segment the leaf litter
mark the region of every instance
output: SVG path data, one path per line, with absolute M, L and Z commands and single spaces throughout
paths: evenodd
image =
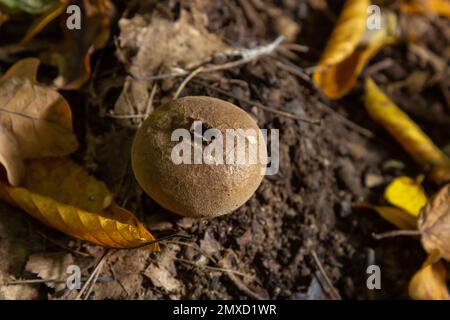
M 424 173 L 439 186 L 446 181 L 447 165 L 439 148 L 445 135 L 431 132 L 432 139 L 426 137 L 430 127 L 417 131 L 412 119 L 404 118 L 404 128 L 412 128 L 413 141 L 424 141 L 430 152 L 417 151 L 389 126 L 389 119 L 380 122 L 394 137 L 388 138 L 371 120 L 355 96 L 361 94 L 359 79 L 352 86 L 353 92 L 337 103 L 327 102 L 326 111 L 318 107 L 324 102 L 300 66 L 313 65 L 317 56 L 297 50 L 296 44 L 284 44 L 269 56 L 239 67 L 196 76 L 203 80 L 188 82 L 181 93 L 177 89 L 183 79 L 136 80 L 136 75 L 144 77 L 189 72 L 211 60 L 223 62 L 224 54 L 240 47 L 254 48 L 256 43 L 267 43 L 282 25 L 302 25 L 285 35 L 287 39 L 311 46 L 313 52 L 334 26 L 332 19 L 316 29 L 310 20 L 323 14 L 339 16 L 343 3 L 302 7 L 298 4 L 285 3 L 279 7 L 256 0 L 240 0 L 239 5 L 207 3 L 201 0 L 178 7 L 168 4 L 150 14 L 148 8 L 128 7 L 122 19 L 118 36 L 117 49 L 111 39 L 102 53 L 101 62 L 90 53 L 77 55 L 77 60 L 94 58 L 96 70 L 77 68 L 82 72 L 72 77 L 60 78 L 72 74 L 61 67 L 58 86 L 73 89 L 80 88 L 92 74 L 94 82 L 89 85 L 89 99 L 74 91 L 68 101 L 84 101 L 94 116 L 98 110 L 100 117 L 80 117 L 79 103 L 71 103 L 76 128 L 87 128 L 94 139 L 89 139 L 89 166 L 100 179 L 85 185 L 94 186 L 102 180 L 114 182 L 114 195 L 102 187 L 94 191 L 54 194 L 55 185 L 28 183 L 26 199 L 37 184 L 40 196 L 50 195 L 55 206 L 71 203 L 98 213 L 111 207 L 117 201 L 137 212 L 140 220 L 151 227 L 154 220 L 167 226 L 159 232 L 187 232 L 193 235 L 192 243 L 183 242 L 169 255 L 158 256 L 148 251 L 116 251 L 105 259 L 101 273 L 108 278 L 97 280 L 87 291 L 87 296 L 103 298 L 262 298 L 299 298 L 302 293 L 324 298 L 313 279 L 326 277 L 346 297 L 364 297 L 373 295 L 363 289 L 364 279 L 358 279 L 358 271 L 346 267 L 363 264 L 366 246 L 377 249 L 377 262 L 388 266 L 385 276 L 390 285 L 379 297 L 405 297 L 410 278 L 409 295 L 414 298 L 446 298 L 442 268 L 446 262 L 434 257 L 419 268 L 424 256 L 412 239 L 392 239 L 396 244 L 388 247 L 384 241 L 372 242 L 371 232 L 387 229 L 381 220 L 357 214 L 354 204 L 380 194 L 386 181 L 401 182 L 394 193 L 386 191 L 386 200 L 413 226 L 419 209 L 423 225 L 422 241 L 429 253 L 439 247 L 440 257 L 446 257 L 445 246 L 430 235 L 445 230 L 445 226 L 434 223 L 434 217 L 446 221 L 442 201 L 437 205 L 434 186 L 425 179 L 426 197 L 417 179 L 394 179 Z M 266 179 L 250 202 L 231 216 L 209 222 L 183 221 L 164 212 L 150 199 L 142 197 L 131 178 L 127 161 L 122 161 L 120 173 L 117 179 L 113 163 L 119 155 L 129 152 L 127 144 L 119 144 L 111 157 L 102 143 L 103 138 L 116 135 L 126 138 L 130 131 L 118 129 L 126 123 L 102 117 L 106 113 L 140 120 L 156 106 L 179 94 L 213 95 L 233 100 L 257 119 L 260 126 L 282 127 L 280 154 L 282 159 L 279 177 Z M 435 50 L 424 37 L 422 45 L 408 47 L 412 54 L 404 60 L 396 46 L 374 51 L 382 62 L 365 61 L 350 78 L 357 79 L 364 64 L 369 64 L 371 74 L 380 87 L 388 88 L 391 81 L 402 81 L 409 71 L 431 65 L 438 75 L 436 60 L 429 48 Z M 307 124 L 298 125 L 293 119 L 252 108 L 252 100 L 276 109 L 289 105 L 297 112 L 327 121 L 325 127 L 316 128 Z M 404 82 L 407 90 L 414 85 L 433 102 L 433 111 L 442 116 L 446 101 L 435 95 L 431 99 L 427 92 L 441 81 L 423 77 L 420 84 L 416 81 Z M 186 33 L 175 50 L 159 53 L 158 49 L 170 47 L 170 41 L 156 42 L 158 31 L 173 33 L 178 22 L 182 27 L 173 38 Z M 387 139 L 385 145 L 368 139 L 340 116 L 338 112 Z M 89 244 L 69 239 L 67 245 L 100 258 L 101 253 Z M 369 191 L 361 182 L 368 172 L 380 178 Z M 386 145 L 394 146 L 397 139 L 421 168 L 411 164 L 407 155 Z M 193 48 L 198 56 L 192 56 L 182 47 L 192 39 L 200 40 Z M 392 101 L 409 96 L 394 87 Z M 319 271 L 311 258 L 310 251 L 316 252 L 322 267 Z M 116 58 L 124 65 L 111 69 L 103 69 Z M 11 146 L 14 136 L 9 131 L 0 135 Z M 92 38 L 81 47 L 100 49 L 105 45 L 93 46 Z M 110 78 L 125 79 L 123 86 L 107 82 Z M 226 96 L 203 85 L 205 83 L 231 94 Z M 355 40 L 350 49 L 359 46 L 360 33 L 355 32 Z M 119 210 L 118 220 L 131 218 L 123 210 Z M 57 51 L 54 60 L 43 55 L 46 64 L 58 62 Z M 375 99 L 389 105 L 387 97 L 377 94 Z M 24 160 L 27 166 L 48 160 Z M 383 166 L 390 161 L 402 162 L 402 166 Z M 224 268 L 211 269 L 209 263 L 221 263 Z M 416 12 L 417 18 L 430 19 L 430 15 Z M 45 35 L 45 28 L 35 35 L 34 41 Z M 427 196 L 432 199 L 424 209 L 420 209 Z M 92 265 L 83 271 L 86 277 L 92 271 Z M 254 21 L 263 21 L 258 31 Z M 120 11 L 125 7 L 112 0 Z M 103 36 L 108 27 L 99 27 Z M 20 157 L 17 147 L 12 155 Z M 78 160 L 83 149 L 74 154 Z M 152 38 L 140 43 L 145 35 Z M 395 60 L 385 64 L 386 57 Z M 216 49 L 205 53 L 206 48 Z

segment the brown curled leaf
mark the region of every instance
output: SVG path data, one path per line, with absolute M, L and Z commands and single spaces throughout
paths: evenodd
M 29 58 L 18 62 L 9 69 L 0 79 L 0 163 L 5 167 L 9 183 L 15 186 L 19 184 L 24 175 L 24 159 L 65 156 L 75 151 L 78 145 L 75 136 L 72 131 L 72 117 L 69 105 L 65 99 L 56 91 L 35 81 L 39 63 L 39 59 Z

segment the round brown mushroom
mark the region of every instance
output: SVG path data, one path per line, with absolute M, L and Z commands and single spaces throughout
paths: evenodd
M 267 160 L 266 143 L 256 122 L 244 111 L 231 103 L 215 98 L 199 97 L 186 97 L 171 101 L 155 110 L 144 122 L 136 134 L 132 149 L 132 167 L 137 180 L 144 191 L 164 208 L 184 216 L 199 218 L 215 217 L 232 212 L 246 202 L 260 185 L 265 171 Z M 195 163 L 194 156 L 185 158 L 190 159 L 192 163 L 174 161 L 174 151 L 177 146 L 188 146 L 192 156 L 196 147 L 202 147 L 203 153 L 212 142 L 217 146 L 220 141 L 224 147 L 208 154 L 213 156 L 213 161 L 206 161 L 204 152 L 201 165 Z M 246 161 L 239 163 L 237 153 L 227 147 L 232 146 L 239 150 L 243 150 L 235 135 L 231 141 L 227 133 L 230 128 L 235 132 L 247 132 L 242 141 L 247 142 L 245 150 Z M 189 134 L 188 142 L 171 137 L 177 128 Z M 250 146 L 256 142 L 258 153 L 256 161 L 249 161 L 251 153 Z M 206 129 L 214 129 L 223 136 L 223 141 L 213 134 L 207 139 Z M 228 161 L 227 152 L 234 155 L 235 161 Z M 182 152 L 175 154 L 181 156 L 188 156 L 189 152 Z M 195 139 L 199 131 L 201 135 L 200 140 Z M 251 132 L 255 132 L 257 137 L 247 134 Z M 200 132 L 197 126 L 200 122 L 202 127 Z

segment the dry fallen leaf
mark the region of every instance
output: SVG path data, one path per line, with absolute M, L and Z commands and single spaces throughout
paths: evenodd
M 107 247 L 118 248 L 133 248 L 140 247 L 155 239 L 137 218 L 130 212 L 112 202 L 112 195 L 103 183 L 90 176 L 84 169 L 65 158 L 49 158 L 28 161 L 28 174 L 22 187 L 12 187 L 0 181 L 0 198 L 22 209 L 40 221 L 58 230 L 74 237 Z M 159 250 L 158 244 L 154 244 L 144 247 L 150 250 Z
M 45 284 L 50 287 L 55 289 L 56 291 L 60 291 L 66 288 L 67 270 L 68 266 L 74 263 L 73 257 L 70 253 L 60 252 L 56 252 L 54 253 L 42 253 L 34 254 L 30 256 L 25 267 L 26 271 L 36 274 L 40 278 L 46 280 Z
M 427 204 L 427 198 L 422 187 L 420 183 L 421 178 L 415 180 L 405 176 L 401 176 L 394 179 L 388 186 L 385 191 L 385 199 L 391 204 L 405 211 L 414 217 L 418 217 L 421 209 Z
M 48 51 L 42 55 L 42 60 L 58 67 L 59 75 L 53 82 L 57 87 L 65 89 L 78 89 L 89 79 L 91 72 L 91 68 L 90 59 L 93 52 L 104 47 L 110 35 L 110 26 L 112 17 L 114 13 L 114 6 L 110 0 L 83 0 L 83 17 L 81 20 L 81 29 L 70 30 L 63 27 L 64 36 L 64 40 L 56 45 L 50 47 Z M 34 27 L 39 27 L 42 25 L 38 24 Z M 29 33 L 34 32 L 31 29 Z
M 422 244 L 427 252 L 438 251 L 440 256 L 450 262 L 450 184 L 447 184 L 436 194 L 423 210 L 418 221 L 418 227 L 422 234 Z
M 56 91 L 38 83 L 36 77 L 39 61 L 34 58 L 29 58 L 20 61 L 11 67 L 0 79 L 0 163 L 5 167 L 9 183 L 14 186 L 18 185 L 25 174 L 23 160 L 34 158 L 65 156 L 76 150 L 78 145 L 75 136 L 72 131 L 72 119 L 70 107 L 65 99 Z
M 446 283 L 446 269 L 436 253 L 431 253 L 419 271 L 415 273 L 409 284 L 408 291 L 411 298 L 417 300 L 450 300 L 449 292 Z
M 170 244 L 166 246 L 159 256 L 159 260 L 149 265 L 144 272 L 144 276 L 148 277 L 152 282 L 154 286 L 158 287 L 163 289 L 170 294 L 172 299 L 180 299 L 185 293 L 185 286 L 183 282 L 178 279 L 177 270 L 175 263 L 176 256 L 180 249 L 178 245 Z
M 187 12 L 182 10 L 178 21 L 172 21 L 155 16 L 150 18 L 140 15 L 136 15 L 131 19 L 122 18 L 119 22 L 120 32 L 117 55 L 131 73 L 139 77 L 143 77 L 161 74 L 168 74 L 175 73 L 180 70 L 188 70 L 208 61 L 217 53 L 225 52 L 230 49 L 215 35 L 207 31 L 206 27 L 208 17 L 203 14 L 202 19 L 193 17 Z M 137 81 L 130 77 L 127 77 L 121 94 L 116 103 L 114 112 L 119 115 L 136 113 L 141 114 L 148 112 L 147 107 L 151 82 L 147 81 Z M 196 22 L 191 20 L 203 21 L 203 23 Z
M 348 0 L 345 5 L 319 62 L 317 71 L 314 72 L 313 77 L 315 83 L 329 99 L 338 99 L 345 95 L 352 89 L 356 82 L 357 78 L 366 64 L 383 46 L 393 43 L 395 39 L 394 35 L 397 24 L 395 14 L 385 11 L 382 16 L 382 25 L 381 29 L 370 30 L 365 27 L 368 19 L 367 8 L 370 1 Z
M 402 0 L 400 4 L 400 10 L 408 14 L 419 14 L 423 15 L 430 14 L 436 14 L 444 16 L 450 17 L 450 2 L 447 0 Z
M 365 84 L 365 106 L 368 112 L 373 119 L 387 130 L 391 135 L 410 155 L 425 171 L 429 172 L 429 177 L 437 183 L 440 184 L 450 180 L 450 160 L 431 140 L 413 120 L 403 111 L 392 102 L 369 77 Z

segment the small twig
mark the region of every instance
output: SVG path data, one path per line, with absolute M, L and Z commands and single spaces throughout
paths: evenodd
M 420 230 L 392 230 L 394 231 L 390 231 L 382 233 L 376 234 L 377 233 L 372 233 L 372 236 L 377 240 L 394 237 L 403 236 L 419 236 L 422 234 Z
M 5 284 L 10 285 L 31 284 L 38 284 L 51 282 L 56 283 L 63 283 L 67 282 L 63 280 L 51 279 L 24 279 L 22 280 L 15 280 L 9 281 Z
M 148 116 L 150 113 L 153 106 L 154 97 L 155 97 L 158 88 L 158 84 L 155 82 L 152 87 L 152 90 L 147 104 L 145 112 L 145 116 Z
M 365 128 L 360 126 L 347 118 L 335 110 L 331 107 L 319 101 L 318 106 L 325 112 L 332 115 L 337 117 L 344 125 L 365 137 L 369 139 L 371 139 L 375 137 L 375 135 L 369 130 Z
M 181 93 L 189 81 L 193 79 L 194 77 L 200 73 L 201 73 L 204 68 L 204 67 L 201 66 L 190 73 L 189 76 L 185 78 L 178 88 L 173 97 L 174 100 L 178 98 Z
M 135 247 L 132 248 L 135 249 L 141 248 L 167 240 L 177 237 L 180 238 L 191 239 L 192 237 L 188 235 L 178 234 L 171 234 L 151 241 L 145 242 Z
M 106 114 L 106 117 L 118 119 L 127 119 L 142 118 L 146 118 L 147 115 L 146 114 L 142 114 L 124 115 L 115 115 L 115 114 L 111 112 Z
M 186 259 L 180 258 L 178 258 L 174 256 L 173 258 L 183 263 L 187 263 L 188 264 L 196 267 L 200 269 L 204 269 L 212 271 L 224 272 L 228 272 L 248 278 L 251 280 L 255 280 L 255 277 L 251 275 L 232 269 L 226 268 L 217 267 L 205 265 L 206 266 L 200 266 L 196 264 L 196 263 Z
M 240 279 L 234 274 L 230 272 L 226 272 L 226 274 L 231 281 L 231 282 L 235 284 L 238 289 L 239 289 L 253 299 L 258 300 L 266 300 L 266 298 L 255 292 L 251 290 L 243 283 L 241 279 Z M 228 259 L 232 254 L 234 257 L 234 253 L 230 250 L 228 250 L 224 257 L 221 261 L 222 266 L 227 269 L 230 268 L 231 270 L 231 264 L 228 260 Z
M 207 73 L 225 70 L 237 67 L 248 63 L 257 59 L 274 51 L 279 44 L 283 41 L 283 37 L 279 36 L 276 40 L 269 44 L 250 49 L 242 49 L 234 51 L 231 55 L 238 55 L 242 57 L 241 59 L 234 61 L 218 65 L 205 66 L 199 73 Z M 177 77 L 188 75 L 192 71 L 186 70 L 181 70 L 174 73 L 146 76 L 139 76 L 129 72 L 129 75 L 135 80 L 139 81 L 143 80 L 147 81 L 152 80 L 160 80 Z
M 78 251 L 70 248 L 62 244 L 58 241 L 46 235 L 40 231 L 36 229 L 35 231 L 42 237 L 52 243 L 63 249 L 78 255 L 86 257 L 90 256 L 89 254 Z
M 393 66 L 395 62 L 394 60 L 390 58 L 386 58 L 381 61 L 374 64 L 366 68 L 366 69 L 363 74 L 364 77 L 368 77 L 382 70 L 388 69 L 389 68 Z
M 194 82 L 204 86 L 215 91 L 234 99 L 239 100 L 250 105 L 255 106 L 263 110 L 296 120 L 305 122 L 316 125 L 321 125 L 322 121 L 318 119 L 312 119 L 305 117 L 300 116 L 290 113 L 271 108 L 268 107 L 258 102 L 254 101 L 241 97 L 239 97 L 226 91 L 216 87 L 212 86 L 205 82 L 196 80 L 191 80 Z
M 81 289 L 75 300 L 80 300 L 83 296 L 83 294 L 87 291 L 89 294 L 92 290 L 91 288 L 95 283 L 98 277 L 97 273 L 99 273 L 104 264 L 106 260 L 107 255 L 111 252 L 111 249 L 106 249 L 104 253 L 98 262 L 94 269 L 85 283 Z M 88 299 L 86 298 L 90 295 L 86 295 L 84 299 Z
M 321 264 L 320 260 L 317 255 L 317 253 L 313 250 L 312 249 L 311 254 L 311 255 L 316 265 L 324 279 L 326 283 L 326 287 L 322 288 L 327 291 L 328 291 L 331 296 L 334 300 L 342 300 L 342 299 L 338 291 L 334 286 L 324 269 L 322 264 Z

